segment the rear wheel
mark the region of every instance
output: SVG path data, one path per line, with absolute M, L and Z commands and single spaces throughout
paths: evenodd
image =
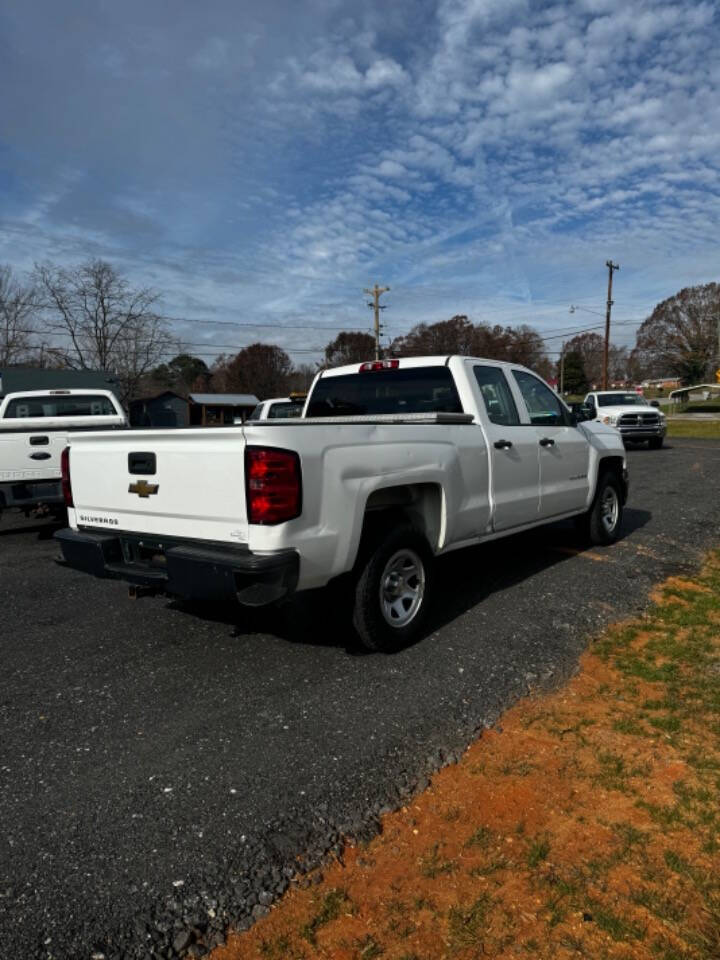
M 432 556 L 426 540 L 409 525 L 402 525 L 382 541 L 365 551 L 355 586 L 353 609 L 353 624 L 364 647 L 369 650 L 390 652 L 406 645 L 420 633 L 425 619 L 432 576 Z
M 585 515 L 582 522 L 583 535 L 594 545 L 607 545 L 616 541 L 621 529 L 623 510 L 622 496 L 620 482 L 615 474 L 607 472 L 600 475 L 595 497 L 591 508 Z

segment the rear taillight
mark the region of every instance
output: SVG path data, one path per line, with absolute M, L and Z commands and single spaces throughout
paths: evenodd
M 360 365 L 359 372 L 367 372 L 399 368 L 399 359 L 392 359 L 390 360 L 379 360 L 366 362 Z
M 65 447 L 61 454 L 61 479 L 63 496 L 66 507 L 70 508 L 74 507 L 71 484 L 70 471 L 70 447 Z
M 301 471 L 299 458 L 296 452 L 266 447 L 248 446 L 245 453 L 245 473 L 248 522 L 254 524 L 272 525 L 291 520 L 301 514 Z

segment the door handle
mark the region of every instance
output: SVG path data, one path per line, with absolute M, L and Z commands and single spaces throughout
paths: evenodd
M 547 447 L 555 445 L 555 441 L 550 438 L 545 437 L 539 440 L 539 444 L 544 447 Z
M 47 452 L 37 452 L 29 455 L 31 459 L 38 461 L 39 460 L 46 460 L 51 458 L 51 454 Z
M 511 441 L 503 439 L 501 439 L 494 442 L 494 447 L 497 449 L 510 449 L 513 445 Z

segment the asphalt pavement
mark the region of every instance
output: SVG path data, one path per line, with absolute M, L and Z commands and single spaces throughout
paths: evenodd
M 630 450 L 631 491 L 623 538 L 610 548 L 583 549 L 571 524 L 562 524 L 450 555 L 439 563 L 438 599 L 426 637 L 397 655 L 363 655 L 355 648 L 346 616 L 323 591 L 279 611 L 235 616 L 231 610 L 192 612 L 160 596 L 133 601 L 119 582 L 96 580 L 59 565 L 50 523 L 5 516 L 0 520 L 0 958 L 172 957 L 219 941 L 228 924 L 243 926 L 265 909 L 294 876 L 340 845 L 343 836 L 370 837 L 380 815 L 426 785 L 429 774 L 454 758 L 516 698 L 569 676 L 588 641 L 609 623 L 644 609 L 651 586 L 672 573 L 695 570 L 705 549 L 718 545 L 720 442 L 672 439 L 662 451 Z

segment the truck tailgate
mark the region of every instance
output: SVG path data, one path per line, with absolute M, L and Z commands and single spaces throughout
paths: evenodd
M 70 472 L 76 520 L 79 527 L 92 527 L 233 543 L 248 542 L 244 471 L 245 441 L 241 427 L 215 429 L 130 431 L 96 434 L 75 434 L 70 437 Z
M 60 432 L 27 431 L 0 429 L 0 482 L 33 482 L 45 480 L 60 480 L 60 455 L 67 443 L 67 433 Z

